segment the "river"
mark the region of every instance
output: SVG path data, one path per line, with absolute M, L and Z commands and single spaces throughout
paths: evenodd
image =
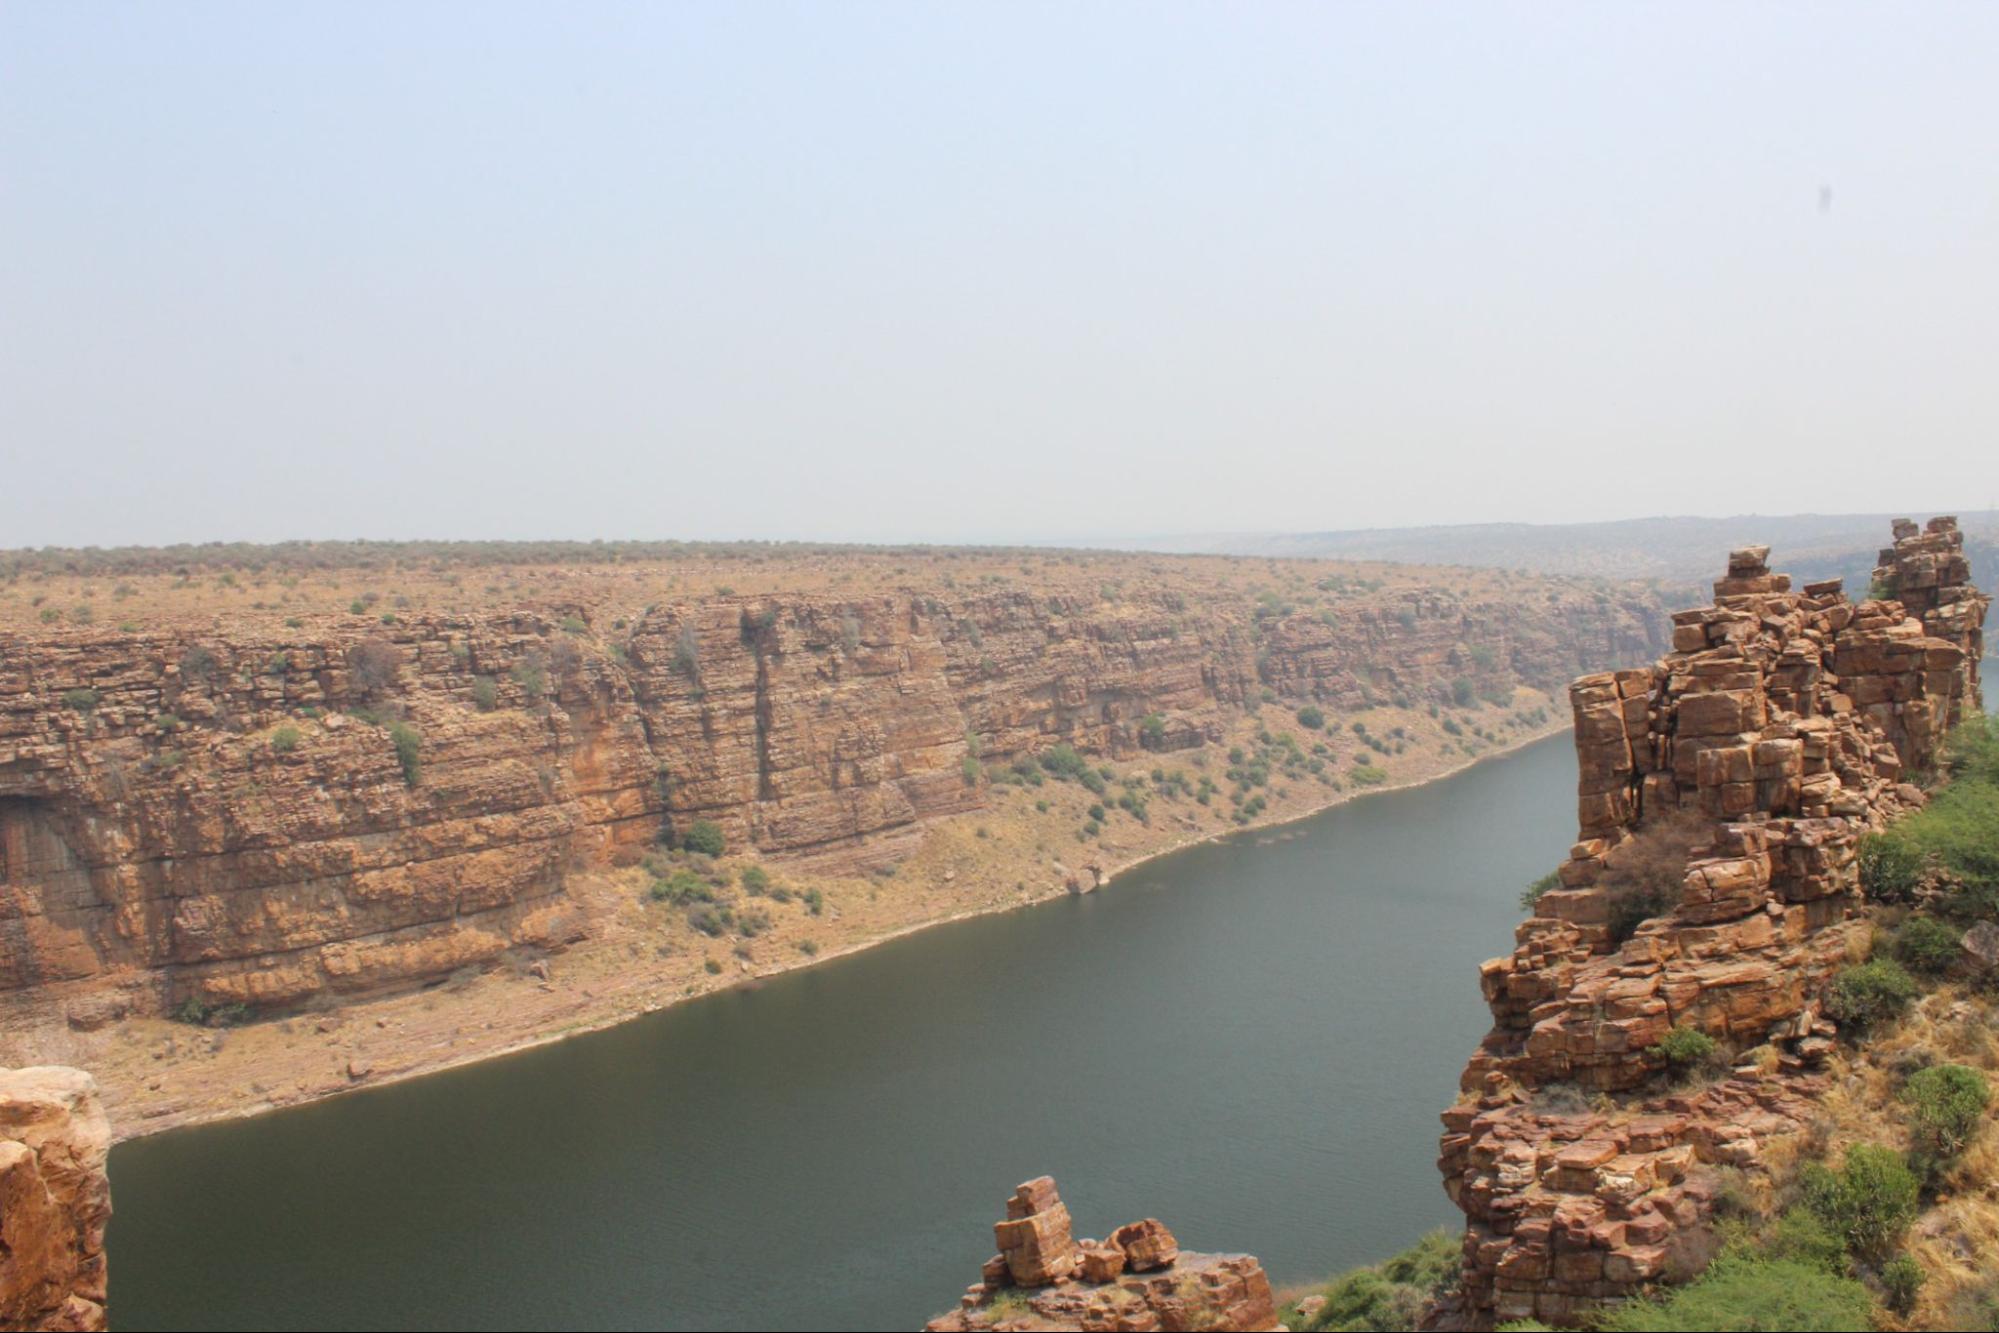
M 317 1104 L 139 1139 L 112 1151 L 111 1317 L 119 1329 L 911 1328 L 950 1306 L 992 1250 L 990 1226 L 1015 1182 L 1053 1173 L 1084 1236 L 1157 1215 L 1191 1248 L 1257 1253 L 1280 1284 L 1379 1259 L 1456 1217 L 1433 1168 L 1439 1124 L 1462 1064 L 1487 1026 L 1475 966 L 1510 947 L 1519 888 L 1556 864 L 1574 835 L 1575 760 L 1566 733 L 1425 787 L 1370 796 L 1287 827 L 1179 851 L 1123 875 L 1105 892 L 930 929 L 861 953 L 550 1046 Z

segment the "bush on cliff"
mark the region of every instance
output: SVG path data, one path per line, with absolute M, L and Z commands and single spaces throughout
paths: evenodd
M 1688 1069 L 1711 1062 L 1716 1058 L 1718 1051 L 1717 1043 L 1706 1032 L 1687 1026 L 1677 1026 L 1666 1034 L 1658 1044 L 1647 1048 L 1647 1053 L 1665 1061 L 1668 1066 L 1676 1070 Z
M 1943 1064 L 1921 1069 L 1909 1077 L 1900 1095 L 1907 1105 L 1913 1158 L 1933 1178 L 1964 1152 L 1978 1132 L 1992 1093 L 1984 1073 L 1960 1064 Z
M 1657 1298 L 1630 1301 L 1609 1314 L 1598 1327 L 1620 1333 L 1647 1333 L 1651 1331 L 1744 1330 L 1844 1331 L 1870 1328 L 1871 1302 L 1867 1289 L 1859 1282 L 1798 1261 L 1763 1257 L 1746 1251 L 1729 1251 L 1717 1259 L 1696 1280 Z
M 1910 917 L 1895 933 L 1891 946 L 1892 956 L 1911 971 L 1928 976 L 1940 975 L 1951 967 L 1960 955 L 1959 941 L 1961 932 L 1931 917 L 1918 915 Z
M 1542 896 L 1546 893 L 1560 887 L 1560 878 L 1558 872 L 1551 871 L 1528 885 L 1521 893 L 1519 902 L 1523 910 L 1534 913 Z
M 1917 985 L 1902 966 L 1890 959 L 1875 959 L 1867 963 L 1845 969 L 1834 978 L 1827 995 L 1825 1011 L 1851 1034 L 1856 1036 L 1883 1022 L 1900 1016 L 1917 993 Z
M 1416 1245 L 1380 1264 L 1350 1271 L 1309 1295 L 1322 1295 L 1326 1303 L 1308 1320 L 1298 1315 L 1294 1304 L 1283 1312 L 1285 1327 L 1295 1330 L 1413 1330 L 1423 1308 L 1455 1283 L 1461 1262 L 1461 1237 L 1441 1228 L 1424 1236 Z
M 407 723 L 398 722 L 391 725 L 389 730 L 392 743 L 407 786 L 413 787 L 418 784 L 420 773 L 420 756 L 421 738 L 419 732 Z
M 703 819 L 693 821 L 682 842 L 685 850 L 710 856 L 724 855 L 726 844 L 724 835 L 718 824 L 713 821 Z
M 1799 1176 L 1806 1206 L 1844 1239 L 1849 1252 L 1865 1261 L 1878 1262 L 1892 1253 L 1916 1215 L 1921 1185 L 1900 1154 L 1879 1145 L 1856 1144 L 1848 1149 L 1842 1169 L 1835 1171 L 1821 1162 L 1807 1162 Z
M 1926 807 L 1863 841 L 1859 852 L 1863 886 L 1871 897 L 1888 902 L 1909 901 L 1931 867 L 1957 880 L 1961 887 L 1945 905 L 1950 914 L 1964 919 L 1999 915 L 1999 731 L 1987 718 L 1968 718 L 1954 731 L 1946 751 L 1945 768 L 1953 780 L 1934 793 Z

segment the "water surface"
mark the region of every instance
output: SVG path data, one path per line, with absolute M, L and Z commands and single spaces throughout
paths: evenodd
M 119 1329 L 903 1328 L 949 1306 L 991 1251 L 990 1225 L 1014 1183 L 1052 1172 L 1086 1236 L 1154 1214 L 1191 1247 L 1258 1253 L 1280 1283 L 1382 1258 L 1431 1227 L 1456 1221 L 1433 1168 L 1439 1121 L 1464 1060 L 1487 1026 L 1474 968 L 1509 947 L 1520 887 L 1556 863 L 1572 838 L 1575 761 L 1566 735 L 1427 787 L 1365 798 L 1272 834 L 1195 847 L 1127 874 L 1107 892 L 928 930 L 863 953 L 534 1051 L 249 1120 L 181 1130 L 121 1145 L 112 1152 L 111 1313 Z

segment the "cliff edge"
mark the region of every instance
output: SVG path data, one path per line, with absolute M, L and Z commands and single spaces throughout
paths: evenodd
M 0 1071 L 0 1328 L 30 1330 L 100 1330 L 105 1328 L 106 1274 L 104 1240 L 111 1209 L 105 1166 L 111 1135 L 91 1077 L 75 1069 L 46 1066 Z
M 1649 668 L 1582 677 L 1571 688 L 1580 775 L 1578 842 L 1517 932 L 1513 953 L 1482 965 L 1481 984 L 1495 1024 L 1464 1071 L 1460 1102 L 1445 1113 L 1440 1166 L 1448 1195 L 1466 1214 L 1461 1283 L 1429 1324 L 1476 1329 L 1528 1318 L 1569 1327 L 1659 1281 L 1690 1277 L 1711 1257 L 1720 1167 L 1758 1173 L 1773 1142 L 1804 1127 L 1828 1082 L 1821 1070 L 1838 1030 L 1822 1003 L 1831 976 L 1868 947 L 1857 853 L 1862 837 L 1926 802 L 1912 776 L 1935 768 L 1944 736 L 1966 710 L 1977 710 L 1986 597 L 1972 587 L 1955 520 L 1938 517 L 1924 528 L 1899 520 L 1868 596 L 1855 603 L 1835 580 L 1798 589 L 1766 566 L 1767 547 L 1735 551 L 1710 606 L 1675 615 L 1673 650 Z M 1700 1089 L 1658 1090 L 1680 1031 L 1742 1058 L 1731 1075 Z

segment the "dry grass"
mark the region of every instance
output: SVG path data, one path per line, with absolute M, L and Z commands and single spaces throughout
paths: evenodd
M 1766 1160 L 1779 1180 L 1789 1178 L 1804 1159 L 1819 1158 L 1837 1162 L 1852 1143 L 1877 1143 L 1904 1151 L 1910 1144 L 1900 1092 L 1910 1072 L 1942 1062 L 1965 1064 L 1999 1080 L 1999 1007 L 1992 998 L 1957 986 L 1946 986 L 1922 998 L 1903 1019 L 1880 1029 L 1860 1048 L 1834 1063 L 1831 1089 L 1822 1101 L 1823 1117 L 1807 1134 L 1769 1145 Z M 1999 1294 L 1999 1131 L 1989 1109 L 1984 1130 L 1944 1179 L 1941 1190 L 1911 1228 L 1906 1248 L 1927 1277 L 1907 1328 L 1964 1328 L 1968 1319 L 1991 1317 L 1977 1312 L 1980 1301 Z

